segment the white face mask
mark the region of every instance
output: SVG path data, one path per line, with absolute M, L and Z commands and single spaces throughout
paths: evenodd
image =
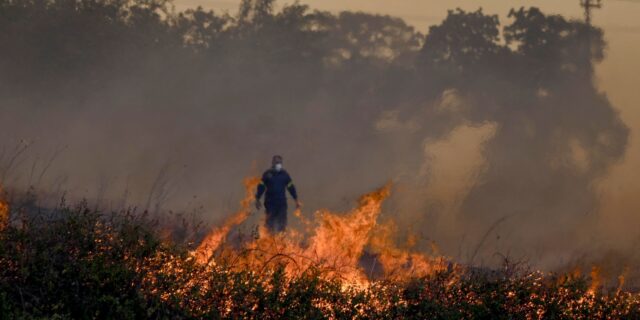
M 274 165 L 274 169 L 277 171 L 281 171 L 283 167 L 281 163 L 278 163 Z

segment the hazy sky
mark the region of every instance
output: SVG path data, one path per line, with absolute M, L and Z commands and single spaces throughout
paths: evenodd
M 640 214 L 640 202 L 637 198 L 637 194 L 640 189 L 640 109 L 640 89 L 639 85 L 640 65 L 640 0 L 603 0 L 603 8 L 594 12 L 593 22 L 604 29 L 608 47 L 606 59 L 597 69 L 597 81 L 601 89 L 606 92 L 626 123 L 631 129 L 630 145 L 624 160 L 612 170 L 610 176 L 598 185 L 603 191 L 602 195 L 603 205 L 607 212 L 616 212 L 615 216 L 609 217 L 610 227 L 615 229 Z M 527 1 L 486 0 L 482 1 L 458 0 L 437 1 L 429 0 L 305 0 L 299 2 L 310 5 L 312 9 L 328 10 L 334 12 L 349 10 L 361 11 L 399 16 L 423 32 L 427 32 L 429 26 L 439 23 L 446 15 L 447 10 L 458 7 L 468 10 L 475 10 L 481 6 L 486 13 L 499 14 L 504 24 L 509 8 L 537 6 L 547 13 L 555 13 L 574 18 L 583 18 L 583 11 L 578 0 L 549 0 Z M 175 0 L 176 9 L 180 10 L 196 6 L 234 13 L 240 0 Z M 280 1 L 279 4 L 292 3 L 292 1 Z

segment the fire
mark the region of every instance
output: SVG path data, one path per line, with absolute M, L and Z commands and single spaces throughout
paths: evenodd
M 413 252 L 410 250 L 415 244 L 417 240 L 414 235 L 410 235 L 407 241 L 407 248 L 401 248 L 395 245 L 393 240 L 393 236 L 397 231 L 397 227 L 391 221 L 386 224 L 379 226 L 375 236 L 371 240 L 371 246 L 384 270 L 386 278 L 402 279 L 414 276 L 421 276 L 444 270 L 448 265 L 447 261 L 442 257 L 434 258 L 418 252 Z M 430 243 L 432 247 L 435 245 Z
M 340 281 L 343 289 L 371 290 L 378 279 L 408 283 L 407 280 L 428 276 L 444 272 L 450 275 L 446 282 L 447 290 L 455 290 L 457 284 L 464 279 L 465 267 L 452 263 L 450 259 L 440 255 L 436 244 L 431 241 L 425 244 L 431 247 L 431 255 L 415 249 L 420 239 L 413 233 L 402 239 L 398 239 L 398 227 L 391 221 L 379 222 L 383 203 L 391 195 L 391 186 L 387 185 L 362 196 L 354 208 L 344 213 L 321 210 L 315 213 L 312 218 L 306 218 L 300 209 L 293 210 L 293 215 L 303 222 L 303 231 L 291 230 L 274 236 L 262 228 L 258 237 L 236 246 L 220 246 L 231 229 L 247 219 L 258 178 L 247 178 L 245 182 L 246 194 L 240 205 L 240 210 L 226 220 L 222 226 L 213 229 L 196 250 L 194 257 L 205 269 L 223 265 L 231 272 L 248 272 L 266 280 L 277 270 L 281 270 L 289 277 L 294 278 L 310 271 L 320 275 L 323 279 Z M 591 283 L 585 295 L 576 302 L 580 305 L 591 305 L 602 285 L 601 268 L 594 266 L 590 273 Z M 206 280 L 195 278 L 185 283 L 185 287 L 207 289 Z M 560 278 L 562 282 L 580 278 L 579 268 Z M 624 273 L 620 278 L 620 288 L 624 282 Z
M 257 177 L 249 177 L 244 179 L 245 195 L 240 204 L 240 209 L 225 221 L 222 226 L 216 227 L 208 234 L 195 251 L 196 258 L 201 263 L 206 263 L 209 259 L 214 251 L 218 248 L 233 227 L 238 225 L 245 221 L 250 216 L 250 208 L 252 201 L 254 198 L 254 190 L 261 180 Z
M 601 268 L 597 266 L 593 266 L 591 271 L 590 274 L 591 280 L 591 284 L 587 292 L 592 295 L 595 294 L 601 285 L 602 281 L 601 276 Z
M 9 207 L 8 203 L 4 200 L 4 194 L 1 184 L 0 186 L 0 231 L 4 230 L 8 225 L 9 221 Z
M 361 197 L 357 207 L 345 214 L 334 213 L 327 210 L 316 212 L 314 221 L 304 221 L 312 231 L 308 237 L 294 230 L 290 230 L 284 234 L 273 235 L 262 229 L 259 238 L 249 243 L 245 244 L 243 250 L 235 250 L 230 248 L 221 253 L 220 258 L 229 261 L 234 261 L 238 270 L 253 270 L 259 272 L 266 272 L 277 266 L 283 267 L 288 275 L 297 275 L 310 270 L 320 270 L 326 278 L 338 278 L 351 285 L 365 285 L 367 281 L 365 274 L 358 264 L 360 258 L 369 240 L 381 208 L 382 202 L 390 194 L 390 186 L 386 186 L 378 190 Z
M 275 267 L 282 267 L 290 277 L 311 270 L 319 271 L 326 279 L 339 279 L 347 286 L 367 287 L 370 283 L 370 276 L 359 263 L 365 251 L 370 250 L 375 256 L 385 274 L 404 277 L 429 274 L 444 267 L 443 259 L 437 259 L 396 246 L 392 240 L 394 229 L 377 224 L 383 202 L 391 194 L 391 184 L 360 197 L 356 207 L 345 213 L 339 213 L 323 210 L 316 212 L 313 220 L 305 219 L 300 209 L 296 209 L 293 215 L 301 219 L 305 227 L 305 231 L 288 230 L 286 233 L 273 235 L 261 228 L 259 238 L 244 244 L 241 249 L 220 247 L 231 228 L 245 221 L 249 214 L 249 207 L 253 198 L 253 191 L 259 180 L 255 178 L 245 179 L 246 195 L 240 204 L 241 209 L 227 220 L 222 226 L 216 228 L 204 239 L 195 252 L 197 262 L 204 263 L 220 260 L 233 263 L 232 267 L 238 270 L 251 270 L 259 273 L 268 272 Z M 211 256 L 218 250 L 217 256 Z
M 625 283 L 625 279 L 626 279 L 629 272 L 629 266 L 625 267 L 622 273 L 618 277 L 618 286 L 616 291 L 619 293 L 621 292 Z
M 416 278 L 441 284 L 442 296 L 436 291 L 422 291 L 421 295 L 437 297 L 443 301 L 457 297 L 475 305 L 483 305 L 474 293 L 464 293 L 470 281 L 476 281 L 464 266 L 452 263 L 448 258 L 439 255 L 437 246 L 431 241 L 425 244 L 431 247 L 431 255 L 415 249 L 420 240 L 414 233 L 403 239 L 398 239 L 398 228 L 391 220 L 380 224 L 379 220 L 384 201 L 391 195 L 391 186 L 387 185 L 362 196 L 352 210 L 343 213 L 321 210 L 315 213 L 312 218 L 306 218 L 298 208 L 292 214 L 303 221 L 303 231 L 289 229 L 285 233 L 273 234 L 261 227 L 259 236 L 233 246 L 221 245 L 233 227 L 242 223 L 248 218 L 255 188 L 259 180 L 255 178 L 247 178 L 244 182 L 247 193 L 240 203 L 240 209 L 220 226 L 211 231 L 188 259 L 182 260 L 176 257 L 157 257 L 145 263 L 153 266 L 157 259 L 159 267 L 151 268 L 157 272 L 147 274 L 144 285 L 166 302 L 172 301 L 174 296 L 191 297 L 188 293 L 198 292 L 198 296 L 179 301 L 182 306 L 200 313 L 200 297 L 205 297 L 215 292 L 220 284 L 211 283 L 209 276 L 218 272 L 224 277 L 231 275 L 247 275 L 249 280 L 231 278 L 227 281 L 240 281 L 248 286 L 253 281 L 260 284 L 264 290 L 274 290 L 273 278 L 282 276 L 292 279 L 300 279 L 309 273 L 339 285 L 341 292 L 374 292 L 383 288 L 390 290 L 394 286 L 384 287 L 384 283 L 411 285 Z M 555 294 L 562 299 L 575 299 L 566 305 L 570 312 L 578 312 L 583 308 L 594 308 L 598 299 L 603 299 L 603 295 L 599 294 L 603 281 L 600 268 L 594 266 L 590 273 L 591 283 L 588 289 L 575 296 L 572 287 L 565 284 L 581 277 L 579 268 L 560 277 L 558 284 L 546 283 L 541 273 L 531 273 L 518 278 L 506 278 L 510 285 L 529 286 L 527 290 L 532 290 L 529 296 L 522 295 L 522 291 L 507 290 L 504 297 L 496 296 L 507 301 L 527 300 L 526 308 L 540 319 L 549 311 L 537 305 L 555 299 Z M 386 310 L 390 297 L 380 296 L 378 301 L 372 295 L 371 310 Z M 229 314 L 235 302 L 224 300 L 219 306 Z M 330 302 L 318 300 L 318 307 L 331 309 Z M 620 278 L 620 288 L 624 282 L 624 273 Z M 547 287 L 555 291 L 545 291 Z
M 316 214 L 319 224 L 310 240 L 311 244 L 307 250 L 307 254 L 314 257 L 319 262 L 331 263 L 335 267 L 343 271 L 342 275 L 353 282 L 359 282 L 364 281 L 364 274 L 358 266 L 358 262 L 370 238 L 372 230 L 376 226 L 377 218 L 381 211 L 382 202 L 390 195 L 390 184 L 380 189 L 361 197 L 357 208 L 344 215 L 323 211 Z
M 590 274 L 591 284 L 587 289 L 579 267 L 556 278 L 547 278 L 542 272 L 525 270 L 519 273 L 481 270 L 454 263 L 438 254 L 438 249 L 432 241 L 425 242 L 415 234 L 399 237 L 398 227 L 391 221 L 380 221 L 384 201 L 391 195 L 391 186 L 387 185 L 362 196 L 353 208 L 344 213 L 321 210 L 308 219 L 298 208 L 292 215 L 303 220 L 303 231 L 290 229 L 286 233 L 272 234 L 261 228 L 258 236 L 230 246 L 222 245 L 232 229 L 248 219 L 258 178 L 246 178 L 244 182 L 246 193 L 240 204 L 239 210 L 210 232 L 193 252 L 162 244 L 141 259 L 137 247 L 124 251 L 123 263 L 137 274 L 131 284 L 154 303 L 159 302 L 170 311 L 183 309 L 192 318 L 245 318 L 252 314 L 270 315 L 265 317 L 286 318 L 281 311 L 301 303 L 330 319 L 345 318 L 342 311 L 351 310 L 349 318 L 402 318 L 419 309 L 428 311 L 418 317 L 435 319 L 440 311 L 448 315 L 473 318 L 477 314 L 487 317 L 501 313 L 525 319 L 553 318 L 558 315 L 568 318 L 585 319 L 626 319 L 640 308 L 640 295 L 621 290 L 628 272 L 627 267 L 620 277 L 617 293 L 611 294 L 602 288 L 607 279 L 600 267 L 593 267 Z M 104 238 L 96 238 L 98 251 L 112 257 L 110 244 L 119 243 L 119 238 L 104 242 Z M 430 254 L 417 250 L 418 245 L 431 247 Z M 97 227 L 105 228 L 101 222 Z
M 240 204 L 240 209 L 226 220 L 222 225 L 213 229 L 187 259 L 160 255 L 144 261 L 137 269 L 145 274 L 144 285 L 152 294 L 156 294 L 165 302 L 171 301 L 174 296 L 196 291 L 206 294 L 215 289 L 207 276 L 214 272 L 248 274 L 261 279 L 265 288 L 271 286 L 269 278 L 279 271 L 291 278 L 309 273 L 317 275 L 326 280 L 336 280 L 343 284 L 341 288 L 347 290 L 351 288 L 366 289 L 372 284 L 360 264 L 360 259 L 371 242 L 383 202 L 390 194 L 391 185 L 387 185 L 360 198 L 356 207 L 345 213 L 337 213 L 326 210 L 316 212 L 313 219 L 305 219 L 300 209 L 295 210 L 293 215 L 301 219 L 306 228 L 304 232 L 292 230 L 279 234 L 272 234 L 261 227 L 259 236 L 238 246 L 225 246 L 221 245 L 233 227 L 245 221 L 249 216 L 255 188 L 259 182 L 258 178 L 251 177 L 244 180 L 246 193 Z M 198 302 L 186 300 L 180 303 L 192 310 L 198 310 Z M 144 272 L 144 270 L 156 270 L 153 272 Z M 193 261 L 194 267 L 189 266 Z

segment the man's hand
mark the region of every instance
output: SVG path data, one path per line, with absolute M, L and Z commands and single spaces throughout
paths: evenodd
M 295 201 L 296 209 L 300 209 L 301 208 L 301 204 L 300 201 L 297 200 Z
M 255 206 L 257 210 L 261 210 L 262 208 L 262 204 L 259 199 L 256 199 L 255 202 Z

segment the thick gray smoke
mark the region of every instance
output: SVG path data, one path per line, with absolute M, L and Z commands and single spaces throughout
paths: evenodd
M 629 132 L 605 96 L 593 84 L 593 65 L 604 57 L 603 31 L 556 15 L 546 15 L 534 8 L 511 11 L 512 22 L 501 30 L 498 17 L 478 12 L 451 11 L 446 19 L 423 36 L 398 18 L 351 12 L 336 15 L 293 4 L 276 11 L 272 0 L 243 1 L 235 17 L 197 9 L 171 13 L 164 1 L 54 0 L 0 1 L 0 25 L 0 168 L 0 180 L 17 199 L 31 187 L 35 189 L 41 205 L 51 205 L 65 193 L 72 198 L 86 197 L 104 210 L 135 206 L 153 211 L 199 212 L 205 221 L 214 221 L 232 210 L 243 193 L 241 179 L 265 169 L 272 154 L 282 154 L 301 194 L 307 214 L 318 208 L 345 209 L 359 195 L 392 180 L 396 184 L 384 218 L 394 218 L 402 229 L 420 235 L 422 247 L 434 240 L 445 254 L 464 262 L 489 264 L 497 253 L 526 257 L 544 266 L 567 264 L 589 242 L 598 211 L 598 196 L 593 186 L 623 156 Z

